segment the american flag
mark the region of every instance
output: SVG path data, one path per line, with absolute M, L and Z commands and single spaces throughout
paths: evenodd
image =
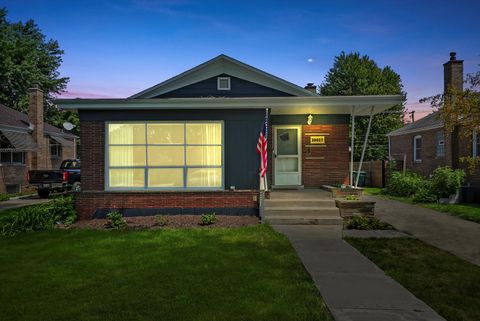
M 260 131 L 260 135 L 258 140 L 256 149 L 258 154 L 260 155 L 260 176 L 263 177 L 266 175 L 268 159 L 267 154 L 268 130 L 268 115 L 266 115 L 265 118 L 262 130 Z

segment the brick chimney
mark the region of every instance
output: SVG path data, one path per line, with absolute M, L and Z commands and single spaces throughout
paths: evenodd
M 43 92 L 38 85 L 34 85 L 28 90 L 29 96 L 29 103 L 28 116 L 30 121 L 34 126 L 32 134 L 33 139 L 37 143 L 38 147 L 37 151 L 31 153 L 31 165 L 32 169 L 47 169 L 48 167 L 47 161 L 48 151 L 48 142 L 44 135 L 44 120 L 43 116 L 44 112 Z
M 446 91 L 448 87 L 452 87 L 458 90 L 463 90 L 463 60 L 456 60 L 456 52 L 450 52 L 450 60 L 444 64 L 444 91 Z
M 307 84 L 304 88 L 311 92 L 315 94 L 317 94 L 317 86 L 312 83 L 307 83 Z

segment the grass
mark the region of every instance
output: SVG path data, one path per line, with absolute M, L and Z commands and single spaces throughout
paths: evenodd
M 27 191 L 29 192 L 10 193 L 12 194 L 4 193 L 0 193 L 0 201 L 6 201 L 13 197 L 28 195 L 34 195 L 35 193 L 31 191 Z
M 43 320 L 117 320 L 209 320 L 333 320 L 310 277 L 303 267 L 288 240 L 268 226 L 260 225 L 235 229 L 198 229 L 139 231 L 56 230 L 22 234 L 15 237 L 0 239 L 0 319 L 14 321 Z
M 366 195 L 371 195 L 385 198 L 395 200 L 428 208 L 438 211 L 447 213 L 451 215 L 456 216 L 460 218 L 478 223 L 480 223 L 480 206 L 476 204 L 450 204 L 428 203 L 414 203 L 412 198 L 406 197 L 400 197 L 383 194 L 381 188 L 365 188 L 364 191 Z
M 355 247 L 393 278 L 408 289 L 417 297 L 426 303 L 446 319 L 450 321 L 467 321 L 480 320 L 480 267 L 472 264 L 443 251 L 415 239 L 400 238 L 396 239 L 370 239 L 346 238 L 346 241 Z
M 475 222 L 480 223 L 480 208 L 478 205 L 470 204 L 443 204 L 429 203 L 427 204 L 420 204 L 423 206 L 435 210 L 447 213 L 458 217 L 467 220 Z

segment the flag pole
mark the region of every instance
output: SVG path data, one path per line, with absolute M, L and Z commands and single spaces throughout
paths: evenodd
M 268 142 L 269 128 L 268 124 L 269 120 L 268 108 L 266 108 L 265 111 L 266 122 L 267 126 L 266 126 L 267 144 L 267 152 L 268 150 Z M 265 191 L 268 191 L 267 175 L 268 171 L 267 169 L 267 171 L 264 176 L 264 181 Z M 268 151 L 267 153 L 267 164 L 268 162 Z M 268 168 L 268 164 L 267 167 Z

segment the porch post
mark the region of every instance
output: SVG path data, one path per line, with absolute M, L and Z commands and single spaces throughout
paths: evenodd
M 372 119 L 373 117 L 373 112 L 374 108 L 372 105 L 370 112 L 370 116 L 367 128 L 366 136 L 365 137 L 363 147 L 360 161 L 359 165 L 356 179 L 355 183 L 355 187 L 359 187 L 358 186 L 360 176 L 359 172 L 360 173 L 363 162 L 365 152 L 367 143 L 368 141 L 368 137 L 370 132 Z
M 353 173 L 354 147 L 355 126 L 355 110 L 354 106 L 352 106 L 351 113 L 352 120 L 351 121 L 351 135 L 350 162 L 350 178 L 349 183 L 350 181 L 350 186 L 353 186 Z

